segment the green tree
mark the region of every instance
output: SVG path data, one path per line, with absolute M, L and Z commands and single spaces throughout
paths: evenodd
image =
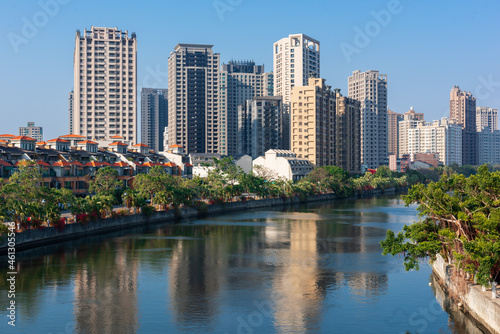
M 121 182 L 117 179 L 118 175 L 117 171 L 111 167 L 107 166 L 98 170 L 94 178 L 89 181 L 89 192 L 94 193 L 97 195 L 109 196 L 113 196 L 115 192 L 116 188 L 121 187 Z
M 397 235 L 388 229 L 386 237 L 381 243 L 383 254 L 403 254 L 406 269 L 418 269 L 420 260 L 427 258 L 435 259 L 436 254 L 441 254 L 444 258 L 453 262 L 457 268 L 473 274 L 477 273 L 478 282 L 485 285 L 500 272 L 500 172 L 490 173 L 485 165 L 478 168 L 478 174 L 467 177 L 457 173 L 450 175 L 444 174 L 438 182 L 432 182 L 427 185 L 419 184 L 412 187 L 404 198 L 406 204 L 417 203 L 420 212 L 421 220 L 403 228 Z

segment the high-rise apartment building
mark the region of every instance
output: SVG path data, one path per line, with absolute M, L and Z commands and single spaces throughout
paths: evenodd
M 348 96 L 361 102 L 361 162 L 369 168 L 375 168 L 386 163 L 388 158 L 388 138 L 387 129 L 388 125 L 387 116 L 387 75 L 383 74 L 379 74 L 379 71 L 373 70 L 363 72 L 356 70 L 348 79 Z
M 19 136 L 25 136 L 30 137 L 34 139 L 38 142 L 44 141 L 43 140 L 43 128 L 38 126 L 35 126 L 35 122 L 28 122 L 26 127 L 19 127 Z
M 178 44 L 170 54 L 168 61 L 168 145 L 182 145 L 186 153 L 218 153 L 220 149 L 220 143 L 227 140 L 226 135 L 220 135 L 220 121 L 218 111 L 218 86 L 220 55 L 212 50 L 213 45 L 189 44 Z
M 481 132 L 478 132 L 478 164 L 481 165 L 488 163 L 495 164 L 500 164 L 500 130 L 492 130 L 491 131 L 489 127 L 485 127 Z
M 289 104 L 292 88 L 296 86 L 307 86 L 309 76 L 320 77 L 320 42 L 310 37 L 303 34 L 292 34 L 287 37 L 281 39 L 273 44 L 274 88 L 274 96 L 283 96 L 283 104 Z
M 389 109 L 387 113 L 388 125 L 388 155 L 398 155 L 398 149 L 399 145 L 398 144 L 399 122 L 403 119 L 403 115 L 390 110 Z
M 341 167 L 350 172 L 360 172 L 361 167 L 360 160 L 360 105 L 359 101 L 341 96 L 339 90 L 332 91 L 331 87 L 325 84 L 325 80 L 320 78 L 309 78 L 309 85 L 292 88 L 290 111 L 291 133 L 291 150 L 300 157 L 308 159 L 315 166 L 335 165 Z
M 111 136 L 120 135 L 130 143 L 137 143 L 137 42 L 135 32 L 128 36 L 128 31 L 121 31 L 116 28 L 98 27 L 93 27 L 89 30 L 85 30 L 83 34 L 77 29 L 75 41 L 74 60 L 74 93 L 73 98 L 72 133 L 85 136 L 89 139 L 104 140 L 109 140 Z
M 447 165 L 454 163 L 462 164 L 462 127 L 453 119 L 443 118 L 440 120 L 427 123 L 420 121 L 413 121 L 420 123 L 414 128 L 408 129 L 408 153 L 411 157 L 418 153 L 437 153 L 439 156 L 439 160 L 442 164 Z
M 240 155 L 248 154 L 254 159 L 260 156 L 264 156 L 266 151 L 273 149 L 282 149 L 283 145 L 283 126 L 282 121 L 283 109 L 282 98 L 273 96 L 265 96 L 263 97 L 255 97 L 238 106 L 238 149 L 237 154 Z
M 233 156 L 237 154 L 238 150 L 238 106 L 244 104 L 246 100 L 250 100 L 255 97 L 272 95 L 272 91 L 268 90 L 272 85 L 272 74 L 268 73 L 264 73 L 264 65 L 255 65 L 255 62 L 246 60 L 247 61 L 231 61 L 226 64 L 222 64 L 219 76 L 219 96 L 218 115 L 220 126 L 220 134 L 219 153 L 223 155 L 228 155 Z
M 290 110 L 291 138 L 291 150 L 299 157 L 307 159 L 316 167 L 329 165 L 333 165 L 335 157 L 334 147 L 335 139 L 335 95 L 330 86 L 325 85 L 325 79 L 317 78 L 309 78 L 309 85 L 292 87 Z
M 401 115 L 402 119 L 398 123 L 398 131 L 397 135 L 398 141 L 398 147 L 397 156 L 401 159 L 405 154 L 409 154 L 408 141 L 408 130 L 416 128 L 419 124 L 424 124 L 424 113 L 416 113 L 412 106 L 409 111 Z
M 167 99 L 168 89 L 142 88 L 141 93 L 141 143 L 148 145 L 152 150 L 159 151 L 163 151 L 164 149 L 163 137 L 165 128 L 168 126 L 168 101 Z
M 74 105 L 74 91 L 71 91 L 69 94 L 68 100 L 69 120 L 69 133 L 72 134 L 73 132 L 73 125 Z
M 469 92 L 462 91 L 459 86 L 454 85 L 450 93 L 450 119 L 453 119 L 462 126 L 463 133 L 462 138 L 462 164 L 476 165 L 478 162 L 476 122 L 476 98 Z
M 336 104 L 335 149 L 335 158 L 334 165 L 338 166 L 351 173 L 361 173 L 361 103 L 357 100 L 342 96 L 339 89 L 335 89 Z
M 484 128 L 488 127 L 490 131 L 498 130 L 498 108 L 482 107 L 476 107 L 476 128 L 477 132 L 481 132 Z

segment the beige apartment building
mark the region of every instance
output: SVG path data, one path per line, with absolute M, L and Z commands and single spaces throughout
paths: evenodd
M 378 73 L 380 71 L 372 70 L 364 72 L 357 70 L 348 79 L 348 96 L 361 102 L 361 163 L 369 168 L 375 168 L 388 162 L 388 140 L 387 101 L 387 75 Z
M 102 140 L 109 140 L 111 136 L 121 135 L 128 143 L 133 144 L 137 142 L 137 42 L 135 32 L 128 36 L 128 31 L 122 31 L 116 28 L 96 27 L 92 26 L 90 30 L 85 29 L 83 35 L 78 29 L 75 38 L 74 63 L 74 92 L 70 97 L 70 104 L 72 101 L 72 114 L 70 118 L 70 128 L 73 134 L 82 135 L 89 139 Z
M 173 145 L 181 145 L 187 153 L 208 153 L 212 154 L 219 153 L 222 142 L 227 142 L 227 133 L 222 134 L 219 121 L 218 106 L 218 89 L 220 54 L 214 53 L 212 49 L 213 45 L 195 44 L 178 44 L 170 54 L 168 61 L 168 134 L 166 147 Z
M 291 150 L 300 157 L 308 159 L 314 166 L 336 165 L 350 172 L 359 172 L 361 168 L 360 159 L 360 105 L 359 101 L 344 97 L 340 94 L 340 90 L 332 91 L 331 87 L 325 84 L 325 80 L 320 78 L 309 78 L 309 85 L 292 88 L 290 112 L 291 120 Z
M 292 34 L 287 37 L 281 39 L 273 44 L 273 50 L 274 86 L 274 96 L 282 96 L 284 105 L 291 103 L 291 92 L 293 87 L 298 86 L 308 86 L 308 79 L 311 75 L 315 77 L 320 77 L 320 42 L 310 37 L 303 34 Z
M 24 136 L 32 138 L 39 142 L 43 141 L 43 128 L 39 126 L 35 126 L 35 122 L 27 122 L 27 126 L 25 127 L 19 127 L 19 136 Z
M 399 147 L 398 143 L 399 123 L 403 119 L 403 115 L 395 112 L 389 109 L 387 113 L 388 125 L 388 155 L 398 155 L 398 151 Z
M 477 132 L 481 132 L 486 126 L 491 131 L 498 130 L 498 108 L 482 107 L 476 107 L 476 128 Z
M 298 86 L 292 88 L 290 109 L 291 135 L 291 150 L 299 157 L 307 159 L 316 167 L 328 165 L 332 165 L 335 158 L 334 146 L 335 110 L 335 96 L 333 91 L 325 83 L 325 79 L 317 78 L 310 78 L 308 86 Z
M 472 165 L 476 165 L 478 161 L 476 115 L 476 98 L 469 92 L 462 91 L 459 86 L 454 85 L 450 93 L 450 119 L 453 119 L 462 126 L 462 163 L 465 165 L 469 164 Z

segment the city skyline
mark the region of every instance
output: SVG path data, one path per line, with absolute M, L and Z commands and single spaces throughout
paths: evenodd
M 298 16 L 296 10 L 303 2 L 275 2 L 271 4 L 257 1 L 250 3 L 219 0 L 212 2 L 201 2 L 188 8 L 184 3 L 167 2 L 156 5 L 156 13 L 168 11 L 171 22 L 167 25 L 161 20 L 153 20 L 158 14 L 148 12 L 147 7 L 131 9 L 127 0 L 119 9 L 112 3 L 99 4 L 100 11 L 93 11 L 92 1 L 86 4 L 60 0 L 20 3 L 9 1 L 0 4 L 2 18 L 0 25 L 5 37 L 1 40 L 3 69 L 1 98 L 4 102 L 2 113 L 10 116 L 0 124 L 0 133 L 11 132 L 31 120 L 43 127 L 46 138 L 53 138 L 68 130 L 68 92 L 73 89 L 73 55 L 75 30 L 96 27 L 114 27 L 136 33 L 138 41 L 138 95 L 142 87 L 167 88 L 167 58 L 173 47 L 179 43 L 205 43 L 214 45 L 214 51 L 221 54 L 221 64 L 233 59 L 252 59 L 271 71 L 273 43 L 290 34 L 302 33 L 321 41 L 321 75 L 334 87 L 347 94 L 347 77 L 355 70 L 377 70 L 389 76 L 388 108 L 401 114 L 413 106 L 417 111 L 425 113 L 428 120 L 435 120 L 448 115 L 448 93 L 455 84 L 477 97 L 477 105 L 496 108 L 500 105 L 500 70 L 495 65 L 500 45 L 492 43 L 500 29 L 500 24 L 495 17 L 500 5 L 493 1 L 483 1 L 472 10 L 453 1 L 454 6 L 406 1 L 391 1 L 375 3 L 363 1 L 356 5 L 344 3 L 317 3 L 318 12 L 314 20 L 288 20 Z M 272 22 L 273 30 L 264 25 L 248 25 L 248 18 L 257 15 L 264 22 Z M 450 48 L 465 38 L 473 40 L 476 47 Z M 186 21 L 193 27 L 180 31 L 167 29 Z M 30 99 L 24 98 L 24 87 L 35 86 Z M 476 52 L 480 48 L 485 49 L 489 52 Z

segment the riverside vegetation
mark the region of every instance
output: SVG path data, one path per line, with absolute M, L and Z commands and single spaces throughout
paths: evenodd
M 406 205 L 417 203 L 421 219 L 409 226 L 405 225 L 402 231 L 396 234 L 388 229 L 386 239 L 381 242 L 384 254 L 403 255 L 406 270 L 418 269 L 420 261 L 429 258 L 433 261 L 438 253 L 454 266 L 455 284 L 464 286 L 467 277 L 484 286 L 488 286 L 490 282 L 496 280 L 500 271 L 500 171 L 491 172 L 486 164 L 476 169 L 472 168 L 469 177 L 449 170 L 441 175 L 440 180 L 426 184 L 415 184 L 404 198 Z
M 426 181 L 425 177 L 419 172 L 399 173 L 392 172 L 385 166 L 380 167 L 375 174 L 369 173 L 352 177 L 341 168 L 333 166 L 315 168 L 308 176 L 297 182 L 289 181 L 275 176 L 271 171 L 257 166 L 255 173 L 244 173 L 241 168 L 235 165 L 231 157 L 214 160 L 214 168 L 209 170 L 206 178 L 183 179 L 179 177 L 169 175 L 159 166 L 152 167 L 148 173 L 135 175 L 132 188 L 123 188 L 121 183 L 117 178 L 117 171 L 110 167 L 99 169 L 88 181 L 88 188 L 91 195 L 84 198 L 77 197 L 68 189 L 49 189 L 43 185 L 40 168 L 33 162 L 25 161 L 7 181 L 0 180 L 0 233 L 9 233 L 4 222 L 15 222 L 17 230 L 42 229 L 51 225 L 63 230 L 66 223 L 85 223 L 95 220 L 119 215 L 140 214 L 149 215 L 158 210 L 177 210 L 181 207 L 192 206 L 202 211 L 210 204 L 218 204 L 231 201 L 244 201 L 259 198 L 284 198 L 295 196 L 305 199 L 311 195 L 326 193 L 334 193 L 341 197 L 353 196 L 357 192 L 368 191 L 374 189 L 399 188 Z M 70 210 L 72 218 L 67 220 L 60 215 L 62 210 Z M 114 205 L 121 205 L 125 207 L 117 211 L 112 210 Z

